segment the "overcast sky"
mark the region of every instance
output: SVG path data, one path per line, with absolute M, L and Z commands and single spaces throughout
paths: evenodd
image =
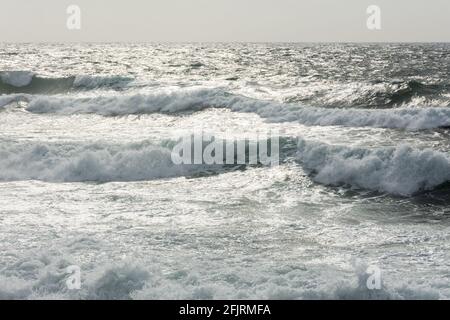
M 272 0 L 129 0 L 125 1 L 111 0 L 0 0 L 0 41 L 4 42 L 123 41 L 134 42 L 171 41 L 203 41 L 226 42 L 232 41 L 277 42 L 361 41 L 365 42 L 382 41 L 398 41 L 402 42 L 417 41 L 441 41 L 450 42 L 450 0 Z M 67 15 L 66 10 L 70 4 L 77 4 L 81 9 L 81 30 L 68 30 L 66 26 Z M 367 15 L 366 8 L 373 3 L 381 8 L 381 30 L 371 31 L 366 26 Z

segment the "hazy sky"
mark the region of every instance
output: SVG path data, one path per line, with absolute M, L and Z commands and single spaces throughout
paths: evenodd
M 235 41 L 245 41 L 264 42 L 269 41 L 288 42 L 345 41 L 443 41 L 450 42 L 450 0 L 273 0 L 130 0 L 126 1 L 110 0 L 0 0 L 0 42 L 63 41 L 216 41 L 220 42 Z M 373 4 L 381 7 L 381 31 L 369 31 L 366 26 L 367 15 L 366 8 Z M 70 4 L 77 4 L 81 9 L 81 30 L 68 30 L 66 26 L 67 15 L 66 10 Z

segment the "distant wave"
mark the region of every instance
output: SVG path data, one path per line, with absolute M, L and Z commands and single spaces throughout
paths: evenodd
M 284 97 L 283 101 L 289 103 L 306 103 L 310 105 L 332 108 L 367 108 L 371 109 L 400 107 L 408 105 L 425 104 L 432 106 L 450 106 L 450 97 L 446 96 L 450 91 L 450 86 L 447 82 L 427 83 L 414 80 L 398 80 L 396 81 L 346 82 L 321 82 L 308 84 L 305 86 Z
M 428 129 L 450 126 L 450 108 L 417 107 L 375 110 L 359 109 L 336 109 L 313 107 L 307 107 L 295 104 L 286 104 L 249 98 L 243 96 L 231 94 L 219 89 L 191 89 L 172 91 L 161 91 L 151 94 L 144 95 L 140 94 L 121 96 L 102 96 L 91 98 L 51 97 L 42 96 L 31 100 L 27 108 L 28 112 L 40 113 L 76 114 L 81 113 L 92 113 L 107 116 L 113 116 L 133 114 L 168 113 L 173 113 L 202 110 L 208 108 L 227 108 L 233 111 L 254 113 L 273 122 L 283 122 L 294 121 L 305 125 L 318 126 L 339 126 L 392 128 L 413 130 Z
M 356 148 L 341 146 L 332 146 L 319 142 L 299 140 L 297 158 L 305 169 L 310 172 L 314 181 L 327 185 L 347 185 L 358 188 L 383 192 L 396 195 L 409 196 L 421 191 L 431 190 L 445 183 L 450 181 L 450 155 L 429 149 L 421 150 L 405 145 L 395 147 L 374 149 Z
M 0 72 L 0 76 L 1 82 L 3 84 L 15 87 L 21 87 L 28 86 L 31 82 L 33 78 L 36 75 L 32 72 L 24 71 L 6 71 L 4 72 Z
M 0 94 L 12 94 L 16 93 L 37 94 L 55 94 L 68 92 L 72 90 L 94 89 L 103 87 L 116 88 L 120 88 L 134 79 L 122 76 L 95 76 L 83 75 L 63 77 L 55 77 L 51 78 L 39 76 L 32 72 L 24 71 L 4 71 L 0 73 Z
M 443 92 L 448 92 L 449 88 L 449 84 L 429 84 L 423 83 L 419 81 L 413 80 L 399 82 L 399 86 L 390 92 L 387 92 L 387 105 L 399 105 L 411 102 L 413 98 L 418 96 L 429 97 L 433 97 Z

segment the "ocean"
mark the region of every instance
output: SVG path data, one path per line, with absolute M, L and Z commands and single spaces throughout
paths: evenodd
M 192 43 L 112 44 L 0 44 L 0 298 L 7 299 L 450 299 L 450 44 L 372 44 Z M 277 134 L 280 162 L 273 166 L 261 163 L 225 164 L 174 164 L 172 150 L 182 137 L 198 132 L 208 132 L 211 136 L 235 142 L 256 134 Z

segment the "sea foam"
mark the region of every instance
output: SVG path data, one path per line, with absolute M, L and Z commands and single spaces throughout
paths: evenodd
M 310 172 L 314 181 L 327 185 L 348 185 L 353 187 L 383 192 L 398 195 L 409 196 L 421 191 L 430 190 L 450 180 L 450 158 L 447 154 L 429 149 L 419 150 L 407 145 L 401 145 L 397 147 L 381 148 L 376 149 L 354 148 L 342 146 L 333 146 L 319 142 L 307 141 L 299 139 L 297 158 L 305 169 Z
M 120 144 L 116 145 L 103 143 L 83 144 L 63 143 L 59 144 L 39 142 L 31 142 L 27 143 L 3 144 L 0 147 L 0 180 L 5 181 L 28 180 L 38 180 L 56 182 L 70 182 L 93 181 L 105 182 L 110 181 L 135 181 L 187 175 L 200 168 L 181 165 L 173 165 L 171 158 L 171 150 L 145 142 L 132 144 Z
M 0 78 L 3 83 L 11 86 L 18 87 L 23 87 L 29 85 L 35 75 L 33 72 L 25 71 L 3 71 L 5 72 L 0 72 Z
M 126 260 L 119 262 L 99 263 L 83 265 L 82 285 L 80 290 L 68 290 L 66 283 L 69 275 L 65 269 L 71 262 L 70 254 L 65 253 L 62 258 L 60 252 L 56 255 L 44 255 L 40 257 L 26 257 L 5 268 L 0 276 L 0 299 L 110 299 L 114 300 L 149 299 L 254 299 L 290 300 L 292 299 L 323 300 L 335 299 L 344 300 L 392 300 L 421 299 L 432 300 L 442 298 L 437 288 L 425 288 L 413 283 L 408 286 L 393 283 L 378 290 L 369 290 L 366 285 L 368 274 L 361 270 L 354 270 L 353 279 L 337 282 L 332 280 L 330 272 L 325 269 L 321 276 L 327 279 L 331 277 L 330 282 L 310 281 L 309 277 L 317 276 L 317 273 L 299 272 L 295 269 L 284 274 L 266 272 L 262 269 L 253 268 L 251 273 L 244 271 L 240 268 L 230 268 L 224 276 L 223 270 L 215 270 L 206 274 L 194 265 L 191 270 L 177 270 L 173 272 L 164 272 L 158 265 L 152 266 L 155 262 Z

